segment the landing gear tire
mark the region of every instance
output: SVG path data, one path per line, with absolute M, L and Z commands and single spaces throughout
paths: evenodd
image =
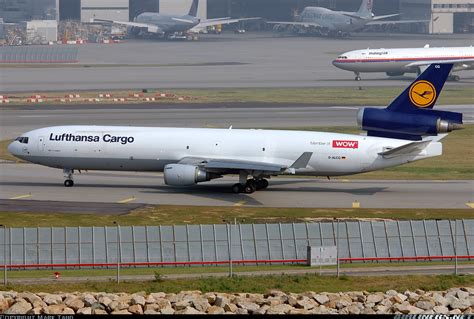
M 74 181 L 69 179 L 64 181 L 64 186 L 67 187 L 72 187 L 74 185 Z
M 232 185 L 232 189 L 233 193 L 242 193 L 244 189 L 244 185 L 243 185 L 239 183 Z
M 267 180 L 266 179 L 262 179 L 257 181 L 257 190 L 259 190 L 267 188 L 269 184 Z
M 255 185 L 247 183 L 246 185 L 245 183 L 244 189 L 244 193 L 251 194 L 255 192 L 256 190 L 256 189 Z
M 361 77 L 360 76 L 356 76 L 355 79 L 355 81 L 361 81 Z

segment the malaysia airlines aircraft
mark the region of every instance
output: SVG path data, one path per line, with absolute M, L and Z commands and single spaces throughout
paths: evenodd
M 173 15 L 161 13 L 149 12 L 145 12 L 138 15 L 133 22 L 98 19 L 94 19 L 95 22 L 105 22 L 127 26 L 129 34 L 136 36 L 144 34 L 156 35 L 163 38 L 170 39 L 174 37 L 176 33 L 197 33 L 211 26 L 238 23 L 239 21 L 261 19 L 259 18 L 250 18 L 232 19 L 228 17 L 202 20 L 196 17 L 199 3 L 199 0 L 193 0 L 188 15 Z
M 454 65 L 452 72 L 474 69 L 474 49 L 472 46 L 466 47 L 432 47 L 426 45 L 422 48 L 373 49 L 356 50 L 344 53 L 333 61 L 333 65 L 341 69 L 354 72 L 356 82 L 361 80 L 360 73 L 367 72 L 384 72 L 389 76 L 400 76 L 406 73 L 415 73 L 420 74 L 423 69 L 434 63 L 453 63 Z M 459 76 L 450 74 L 448 79 L 456 81 L 460 80 Z
M 23 134 L 8 146 L 8 150 L 16 157 L 34 163 L 64 170 L 66 187 L 73 186 L 73 170 L 164 171 L 164 180 L 167 185 L 186 186 L 219 178 L 226 174 L 239 174 L 239 182 L 231 187 L 234 192 L 252 193 L 268 186 L 268 178 L 279 175 L 336 176 L 354 174 L 382 169 L 441 155 L 442 149 L 441 139 L 450 131 L 461 128 L 462 113 L 432 110 L 453 64 L 436 64 L 431 66 L 385 109 L 362 108 L 357 115 L 357 122 L 368 134 L 362 135 L 301 131 L 238 129 L 171 128 L 112 126 L 59 126 L 36 129 Z
M 397 16 L 400 14 L 395 14 L 380 16 L 374 16 L 372 11 L 373 5 L 373 0 L 363 0 L 359 9 L 357 12 L 334 11 L 323 7 L 306 7 L 297 18 L 297 22 L 277 21 L 268 21 L 267 24 L 275 24 L 275 31 L 284 31 L 289 27 L 298 33 L 310 33 L 322 36 L 338 36 L 345 37 L 351 32 L 362 30 L 366 25 L 385 24 L 418 23 L 428 22 L 430 20 L 411 20 L 389 21 L 379 21 L 379 20 Z

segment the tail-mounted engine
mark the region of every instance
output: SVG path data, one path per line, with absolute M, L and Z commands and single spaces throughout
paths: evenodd
M 453 112 L 430 110 L 419 110 L 418 112 L 408 113 L 394 112 L 386 109 L 364 108 L 359 110 L 357 117 L 357 122 L 360 128 L 367 131 L 369 136 L 375 136 L 399 138 L 413 140 L 421 140 L 421 136 L 432 135 L 436 135 L 442 133 L 448 133 L 462 128 L 462 114 Z
M 462 114 L 454 112 L 432 110 L 452 69 L 453 64 L 432 64 L 401 94 L 385 109 L 364 108 L 359 111 L 357 117 L 357 121 L 360 128 L 367 131 L 368 136 L 374 136 L 403 139 L 412 140 L 421 140 L 422 136 L 431 135 L 436 135 L 440 133 L 447 133 L 462 128 Z

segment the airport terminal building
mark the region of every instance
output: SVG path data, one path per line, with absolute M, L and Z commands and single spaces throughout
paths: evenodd
M 178 14 L 184 14 L 188 12 L 192 0 L 0 0 L 0 17 L 7 22 L 17 22 L 35 19 L 41 19 L 74 20 L 89 23 L 93 18 L 117 20 L 132 20 L 139 14 L 143 12 L 162 12 Z M 399 13 L 402 20 L 411 19 L 424 20 L 428 22 L 412 25 L 407 25 L 400 29 L 406 32 L 433 33 L 463 33 L 474 32 L 474 1 L 468 0 L 374 0 L 374 14 L 379 15 Z M 198 17 L 203 18 L 212 18 L 230 16 L 235 18 L 256 16 L 271 20 L 292 21 L 297 14 L 307 6 L 322 6 L 333 10 L 356 11 L 360 5 L 361 0 L 216 0 L 200 0 Z

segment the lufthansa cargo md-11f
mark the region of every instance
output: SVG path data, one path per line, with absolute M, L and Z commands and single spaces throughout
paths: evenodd
M 73 186 L 73 170 L 99 170 L 164 172 L 165 184 L 179 186 L 192 185 L 221 177 L 227 174 L 239 174 L 239 182 L 231 187 L 234 192 L 252 193 L 268 186 L 268 177 L 280 175 L 338 176 L 378 170 L 441 155 L 443 146 L 439 141 L 450 131 L 460 128 L 462 124 L 462 113 L 432 110 L 453 64 L 437 64 L 431 66 L 385 109 L 364 108 L 359 111 L 357 120 L 362 129 L 367 131 L 367 135 L 357 135 L 301 131 L 223 129 L 131 127 L 121 126 L 60 126 L 37 129 L 23 134 L 7 147 L 13 155 L 26 161 L 64 170 L 66 187 Z

